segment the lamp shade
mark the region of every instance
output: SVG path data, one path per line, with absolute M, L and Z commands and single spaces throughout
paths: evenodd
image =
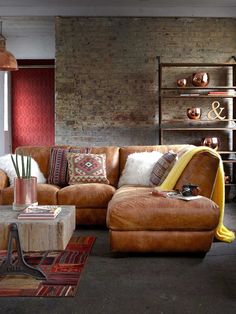
M 18 67 L 17 62 L 15 58 L 10 52 L 6 50 L 5 38 L 1 33 L 0 36 L 0 71 L 13 71 L 18 70 Z
M 17 62 L 15 58 L 11 53 L 6 50 L 1 50 L 0 48 L 0 71 L 13 71 L 18 70 L 18 67 Z

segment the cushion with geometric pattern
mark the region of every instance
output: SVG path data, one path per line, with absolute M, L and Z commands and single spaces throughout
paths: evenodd
M 68 166 L 69 178 L 69 184 L 71 185 L 81 183 L 99 183 L 110 184 L 106 176 L 106 154 L 85 154 L 71 153 L 67 153 Z

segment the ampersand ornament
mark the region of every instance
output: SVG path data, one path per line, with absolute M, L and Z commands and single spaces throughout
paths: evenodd
M 212 109 L 208 112 L 207 116 L 209 120 L 214 120 L 216 119 L 223 120 L 227 117 L 225 116 L 221 116 L 221 114 L 224 109 L 224 107 L 220 107 L 220 105 L 219 101 L 213 101 L 211 105 Z

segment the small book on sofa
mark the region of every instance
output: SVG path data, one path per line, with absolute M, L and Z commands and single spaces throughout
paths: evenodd
M 196 200 L 197 199 L 202 198 L 202 196 L 201 195 L 193 196 L 185 196 L 180 193 L 178 193 L 174 191 L 172 192 L 167 192 L 167 197 L 175 199 L 180 199 L 186 201 Z

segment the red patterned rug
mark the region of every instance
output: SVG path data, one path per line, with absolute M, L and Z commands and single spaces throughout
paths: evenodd
M 25 261 L 30 265 L 34 267 L 38 266 L 47 275 L 47 280 L 38 280 L 30 276 L 21 275 L 13 276 L 15 275 L 0 276 L 0 296 L 23 297 L 29 296 L 40 297 L 70 297 L 75 296 L 78 286 L 79 280 L 87 259 L 91 251 L 93 245 L 95 241 L 95 237 L 90 236 L 88 237 L 73 236 L 70 240 L 65 250 L 61 251 L 31 252 L 24 254 Z M 0 266 L 6 255 L 6 251 L 0 251 Z

